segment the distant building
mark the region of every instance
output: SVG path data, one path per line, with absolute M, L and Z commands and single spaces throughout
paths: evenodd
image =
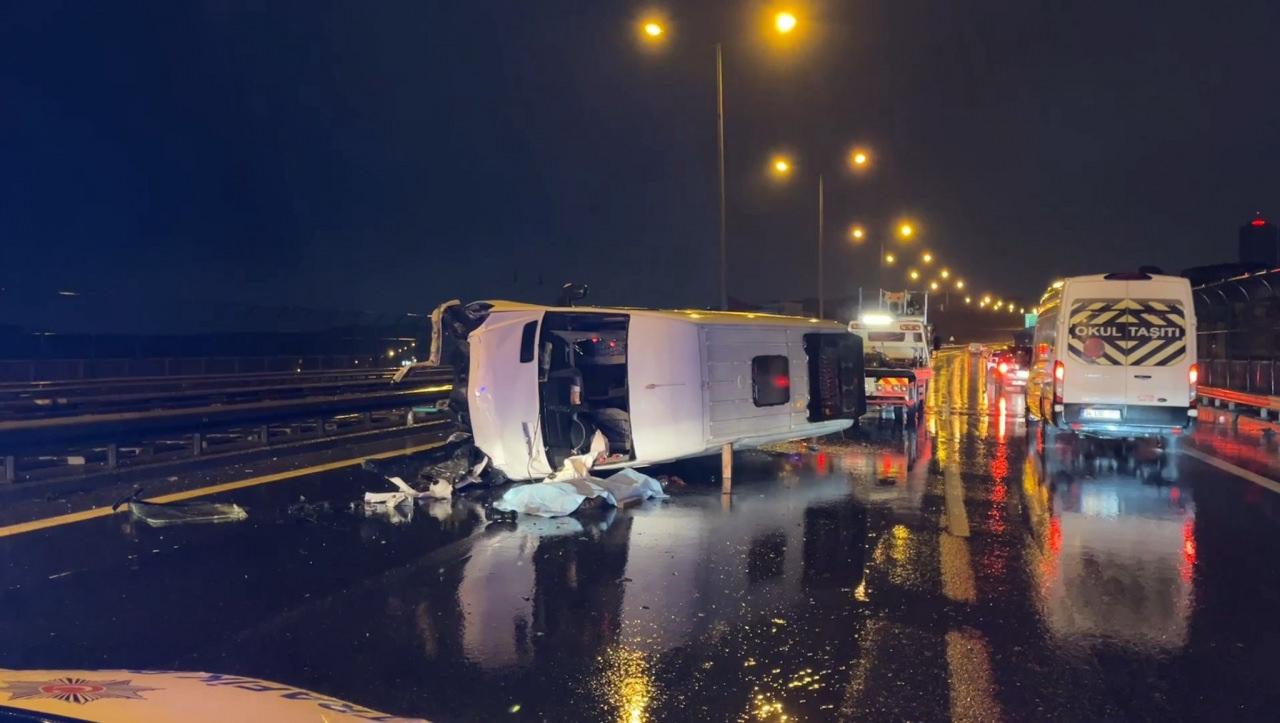
M 1240 227 L 1238 235 L 1239 261 L 1244 264 L 1257 264 L 1274 269 L 1280 262 L 1280 228 L 1264 219 L 1260 215 Z
M 1199 286 L 1248 273 L 1280 267 L 1280 228 L 1258 215 L 1240 227 L 1238 233 L 1238 260 L 1194 267 L 1183 270 L 1181 275 L 1189 279 L 1193 286 Z

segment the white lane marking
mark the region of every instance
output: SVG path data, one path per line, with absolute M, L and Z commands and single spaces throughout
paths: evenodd
M 1280 483 L 1221 459 L 1196 449 L 1184 446 L 1179 449 L 1180 453 L 1201 461 L 1214 467 L 1245 479 L 1273 492 L 1280 494 Z

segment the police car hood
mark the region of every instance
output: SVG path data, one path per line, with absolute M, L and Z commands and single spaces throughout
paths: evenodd
M 236 721 L 318 722 L 323 721 L 406 721 L 422 719 L 400 718 L 328 696 L 281 684 L 248 677 L 193 672 L 104 670 L 0 670 L 0 716 L 17 711 L 33 713 L 31 720 L 83 720 L 140 723 L 179 721 L 194 723 Z

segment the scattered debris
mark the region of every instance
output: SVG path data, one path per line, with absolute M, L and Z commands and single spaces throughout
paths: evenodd
M 305 497 L 300 496 L 298 502 L 289 505 L 286 510 L 288 517 L 301 521 L 315 523 L 334 514 L 334 510 L 332 505 L 329 501 L 311 502 L 307 501 Z
M 366 516 L 373 517 L 382 517 L 394 524 L 403 524 L 411 521 L 415 510 L 414 498 L 399 491 L 386 493 L 365 493 L 363 505 L 363 511 Z
M 160 527 L 181 524 L 213 523 L 242 521 L 248 518 L 247 512 L 238 505 L 231 503 L 197 502 L 178 502 L 165 504 L 145 501 L 140 499 L 142 488 L 137 488 L 130 496 L 115 503 L 112 507 L 113 512 L 127 503 L 131 515 L 153 527 Z
M 607 454 L 608 446 L 607 439 L 598 429 L 593 436 L 588 452 L 580 455 L 576 455 L 566 458 L 560 469 L 544 480 L 544 482 L 555 482 L 590 477 L 589 472 L 597 463 L 600 458 Z
M 391 492 L 366 492 L 363 499 L 366 508 L 373 506 L 397 507 L 409 504 L 420 497 L 426 496 L 426 493 L 415 490 L 398 477 L 386 477 L 398 490 Z
M 447 522 L 452 518 L 453 512 L 453 504 L 451 500 L 439 499 L 429 501 L 427 513 L 433 518 L 441 522 Z
M 664 490 L 675 489 L 682 489 L 687 487 L 687 483 L 680 477 L 676 475 L 661 475 L 656 478 L 660 483 Z

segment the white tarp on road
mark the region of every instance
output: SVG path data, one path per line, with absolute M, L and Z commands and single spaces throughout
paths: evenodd
M 624 469 L 608 478 L 583 477 L 560 481 L 550 481 L 514 486 L 493 504 L 495 508 L 503 511 L 547 517 L 556 517 L 571 514 L 587 499 L 602 497 L 611 506 L 624 506 L 633 502 L 667 497 L 658 480 L 630 469 Z

